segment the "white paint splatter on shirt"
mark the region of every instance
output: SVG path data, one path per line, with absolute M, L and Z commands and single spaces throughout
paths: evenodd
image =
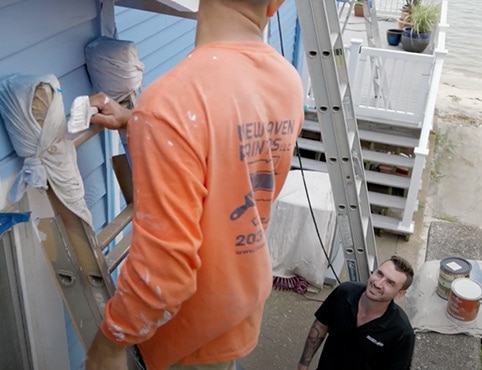
M 172 314 L 168 311 L 164 311 L 163 319 L 162 317 L 157 323 L 157 327 L 159 327 L 163 325 L 167 322 L 172 319 Z
M 191 121 L 196 121 L 196 115 L 189 111 L 188 110 L 187 115 L 188 119 Z
M 150 275 L 148 269 L 146 268 L 142 277 L 142 279 L 144 282 L 144 283 L 148 284 L 150 279 Z
M 162 290 L 161 290 L 160 286 L 156 286 L 155 289 L 155 293 L 157 297 L 162 299 L 163 298 L 162 294 Z
M 174 146 L 174 144 L 170 141 L 168 139 L 167 144 L 170 146 Z
M 117 325 L 114 325 L 114 329 L 117 331 L 112 333 L 112 334 L 116 339 L 116 340 L 120 341 L 124 341 L 125 337 L 125 335 L 122 331 L 124 330 L 119 326 Z

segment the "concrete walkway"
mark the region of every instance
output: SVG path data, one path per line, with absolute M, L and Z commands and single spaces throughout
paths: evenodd
M 420 208 L 415 217 L 416 223 L 415 233 L 408 241 L 396 235 L 385 233 L 377 238 L 378 259 L 382 261 L 394 254 L 398 254 L 406 258 L 416 267 L 420 266 L 427 258 L 427 241 L 429 228 L 432 222 L 445 223 L 451 227 L 469 228 L 482 226 L 482 153 L 480 149 L 482 141 L 482 91 L 475 88 L 482 86 L 482 81 L 468 81 L 456 76 L 447 75 L 442 78 L 437 101 L 437 110 L 432 137 L 431 155 L 425 170 L 423 185 L 420 195 Z M 326 287 L 318 294 L 309 296 L 309 299 L 293 292 L 273 291 L 267 303 L 258 347 L 247 357 L 239 362 L 245 370 L 291 370 L 296 369 L 306 336 L 314 318 L 313 314 L 320 305 L 319 301 L 327 296 L 332 288 Z M 456 350 L 461 341 L 452 342 L 441 336 L 433 336 L 428 339 L 432 348 L 446 348 L 445 354 L 450 357 L 449 349 Z M 425 363 L 419 359 L 424 356 L 419 351 L 412 370 L 442 370 L 439 364 Z M 477 358 L 466 367 L 459 362 L 454 364 L 456 358 L 452 358 L 452 362 L 446 361 L 444 369 L 474 369 Z M 313 364 L 317 363 L 318 356 L 314 359 Z

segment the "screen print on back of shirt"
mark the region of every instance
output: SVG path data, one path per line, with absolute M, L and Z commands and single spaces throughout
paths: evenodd
M 244 161 L 248 164 L 251 186 L 251 190 L 244 197 L 241 204 L 229 215 L 232 221 L 238 220 L 250 207 L 254 207 L 257 202 L 272 202 L 276 173 L 274 169 L 281 156 L 287 156 L 291 157 L 293 150 L 292 138 L 295 131 L 295 122 L 291 120 L 280 120 L 282 121 L 252 122 L 238 125 L 239 153 L 239 160 Z M 269 224 L 269 219 L 261 218 L 260 220 L 254 219 L 250 221 L 257 227 L 257 233 L 239 234 L 236 239 L 236 247 L 243 247 L 236 253 L 251 253 L 265 246 L 264 229 Z

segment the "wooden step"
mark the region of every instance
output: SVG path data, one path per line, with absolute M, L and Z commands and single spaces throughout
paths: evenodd
M 405 176 L 401 176 L 389 174 L 384 173 L 375 171 L 365 171 L 366 181 L 369 183 L 399 188 L 404 189 L 408 189 L 410 185 L 410 178 Z
M 391 195 L 377 192 L 369 191 L 368 194 L 369 202 L 371 205 L 375 205 L 388 208 L 404 209 L 406 204 L 406 198 L 398 196 Z
M 414 158 L 410 158 L 402 155 L 396 154 L 391 154 L 382 152 L 362 149 L 363 160 L 366 161 L 385 164 L 389 165 L 409 168 L 413 168 L 414 164 Z
M 375 151 L 364 149 L 362 149 L 362 154 L 364 161 L 386 164 L 388 165 L 404 167 L 409 168 L 413 168 L 414 162 L 414 158 L 410 158 L 402 155 L 385 153 L 380 151 Z M 298 148 L 315 152 L 324 153 L 324 146 L 322 142 L 318 140 L 305 138 L 297 138 Z
M 321 131 L 320 126 L 318 121 L 308 120 L 310 119 L 305 119 L 303 123 L 302 128 L 304 130 L 313 132 L 317 133 L 321 133 Z
M 359 136 L 360 140 L 385 144 L 396 146 L 410 148 L 416 148 L 419 142 L 418 138 L 401 135 L 380 132 L 362 129 L 358 129 Z M 308 119 L 305 119 L 302 128 L 304 130 L 319 133 L 321 133 L 319 122 Z
M 409 228 L 402 228 L 400 225 L 401 220 L 399 218 L 381 215 L 379 214 L 372 214 L 372 219 L 373 227 L 379 229 L 392 231 L 399 234 L 403 234 L 408 235 L 413 233 L 414 227 L 413 223 Z
M 382 185 L 389 187 L 394 187 L 404 189 L 408 189 L 410 185 L 410 178 L 408 177 L 389 174 L 373 171 L 365 170 L 365 176 L 367 183 Z M 308 158 L 302 158 L 302 163 L 303 169 L 324 172 L 328 172 L 328 170 L 326 162 Z M 295 155 L 292 160 L 292 167 L 300 168 L 299 157 Z
M 323 172 L 327 173 L 328 171 L 327 165 L 326 162 L 313 159 L 305 158 L 302 157 L 302 165 L 304 170 L 309 170 Z M 292 167 L 299 169 L 300 168 L 299 157 L 296 155 L 294 155 L 291 162 Z
M 418 146 L 419 140 L 416 138 L 399 135 L 383 133 L 374 131 L 362 130 L 358 130 L 360 140 L 385 144 L 392 145 L 398 147 L 414 148 Z
M 299 137 L 297 140 L 298 146 L 301 149 L 308 150 L 310 151 L 323 153 L 324 151 L 324 146 L 322 142 L 318 140 L 309 139 L 307 138 L 303 138 Z

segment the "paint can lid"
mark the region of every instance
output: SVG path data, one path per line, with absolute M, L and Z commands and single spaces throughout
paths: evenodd
M 471 279 L 467 278 L 458 278 L 453 281 L 451 287 L 452 291 L 459 297 L 470 300 L 478 300 L 482 298 L 482 286 L 477 282 Z
M 442 259 L 440 263 L 441 268 L 445 271 L 450 272 L 448 273 L 458 274 L 462 275 L 469 274 L 472 268 L 471 263 L 467 260 L 463 258 L 457 257 L 447 257 Z

